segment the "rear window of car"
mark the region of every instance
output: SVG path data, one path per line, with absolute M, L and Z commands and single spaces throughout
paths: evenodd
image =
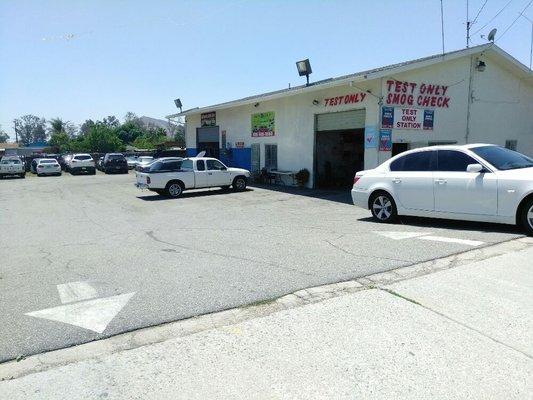
M 89 155 L 80 155 L 73 157 L 77 160 L 89 160 L 93 158 Z
M 431 171 L 431 165 L 432 151 L 419 151 L 417 152 L 408 154 L 399 158 L 391 163 L 389 167 L 391 171 Z
M 6 164 L 21 164 L 21 161 L 18 159 L 5 159 L 7 160 L 2 160 L 1 163 L 5 165 Z
M 123 155 L 119 154 L 110 154 L 112 155 L 108 155 L 108 159 L 111 160 L 125 160 L 125 157 Z
M 40 160 L 39 163 L 42 164 L 55 164 L 58 162 L 55 160 Z

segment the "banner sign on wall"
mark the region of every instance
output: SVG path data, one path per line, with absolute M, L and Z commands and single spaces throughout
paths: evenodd
M 216 112 L 207 112 L 205 113 L 201 113 L 201 125 L 202 127 L 207 126 L 216 126 Z
M 426 110 L 415 108 L 391 107 L 382 107 L 382 128 L 385 129 L 414 130 L 433 130 L 434 124 L 434 110 Z
M 394 124 L 394 107 L 387 107 L 383 106 L 382 109 L 382 128 L 387 129 L 392 129 Z
M 377 148 L 378 146 L 378 140 L 377 136 L 376 127 L 374 126 L 365 126 L 365 149 Z
M 252 114 L 251 121 L 252 137 L 264 137 L 275 136 L 275 112 L 265 112 L 263 113 Z
M 388 129 L 381 129 L 380 132 L 379 147 L 379 151 L 391 151 L 392 149 L 392 131 Z
M 434 122 L 434 110 L 424 110 L 423 129 L 426 130 L 433 130 Z

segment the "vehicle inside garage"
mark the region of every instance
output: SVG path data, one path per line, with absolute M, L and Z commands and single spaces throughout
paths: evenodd
M 364 132 L 365 110 L 356 110 L 352 111 L 322 114 L 316 116 L 315 159 L 315 188 L 344 188 L 352 186 L 355 172 L 364 169 Z

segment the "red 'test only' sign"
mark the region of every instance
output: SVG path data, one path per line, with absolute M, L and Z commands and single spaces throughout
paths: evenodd
M 419 84 L 414 82 L 405 82 L 394 80 L 387 80 L 386 84 L 388 93 L 385 102 L 390 105 L 407 105 L 411 106 L 416 105 L 422 107 L 428 107 L 449 108 L 450 97 L 447 98 L 448 86 L 444 85 L 438 85 L 423 83 Z
M 353 104 L 361 102 L 365 100 L 367 94 L 362 92 L 356 93 L 338 96 L 324 99 L 324 106 L 336 106 L 346 104 Z

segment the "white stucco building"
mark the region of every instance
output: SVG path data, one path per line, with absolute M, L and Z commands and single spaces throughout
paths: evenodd
M 397 153 L 412 148 L 435 144 L 485 142 L 509 147 L 533 157 L 533 78 L 532 71 L 492 43 L 312 83 L 308 86 L 300 86 L 182 112 L 168 117 L 186 116 L 186 140 L 188 155 L 195 155 L 203 149 L 230 165 L 243 167 L 256 172 L 263 168 L 295 172 L 303 168 L 310 170 L 309 187 L 341 186 L 349 184 L 356 170 L 372 168 Z

